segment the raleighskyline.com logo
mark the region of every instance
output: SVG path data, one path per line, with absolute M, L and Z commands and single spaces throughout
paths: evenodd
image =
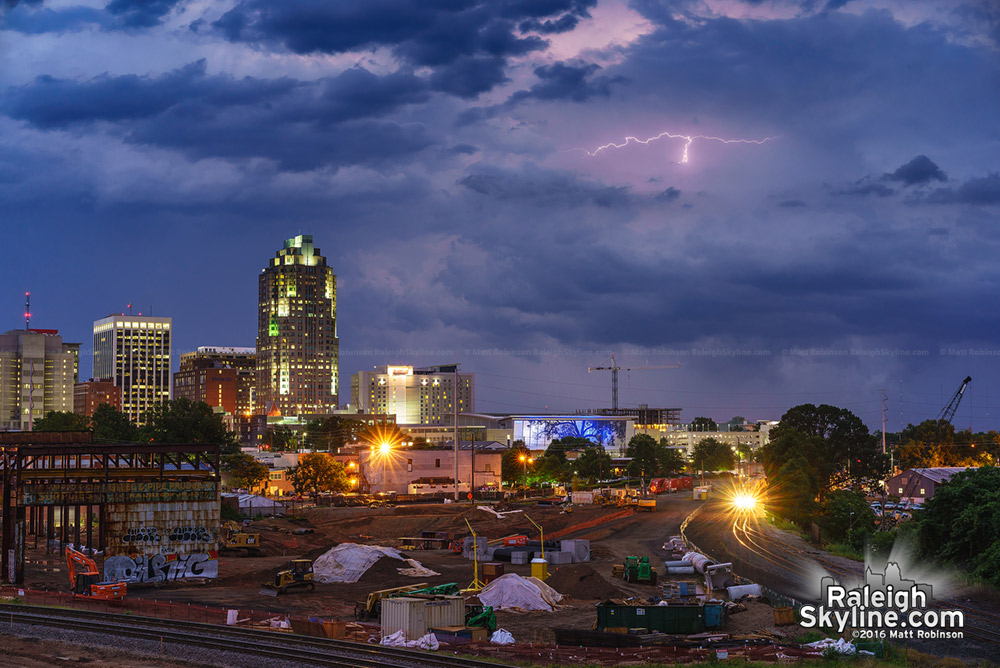
M 903 579 L 897 562 L 889 562 L 881 575 L 870 568 L 866 568 L 865 583 L 856 587 L 847 587 L 830 577 L 823 577 L 821 603 L 817 605 L 804 605 L 799 610 L 801 625 L 806 628 L 834 629 L 839 635 L 849 631 L 852 637 L 858 639 L 919 639 L 964 638 L 964 613 L 960 610 L 944 609 L 934 604 L 932 585 Z

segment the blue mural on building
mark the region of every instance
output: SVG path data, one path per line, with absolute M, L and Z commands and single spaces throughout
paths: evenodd
M 519 424 L 515 426 L 515 437 L 523 440 L 529 449 L 545 449 L 553 440 L 570 437 L 586 439 L 605 448 L 620 447 L 626 441 L 628 420 L 551 418 L 525 418 L 517 420 Z

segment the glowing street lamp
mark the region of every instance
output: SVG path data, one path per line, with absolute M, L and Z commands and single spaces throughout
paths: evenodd
M 521 454 L 519 458 L 523 465 L 524 473 L 523 482 L 525 489 L 527 489 L 526 476 L 526 471 L 528 463 L 533 465 L 534 459 L 527 455 Z

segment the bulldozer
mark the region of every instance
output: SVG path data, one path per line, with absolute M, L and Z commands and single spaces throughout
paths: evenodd
M 247 532 L 245 528 L 230 520 L 223 523 L 220 534 L 220 553 L 234 553 L 240 556 L 259 556 L 263 553 L 260 548 L 260 534 Z
M 264 582 L 259 593 L 262 595 L 274 596 L 302 589 L 309 592 L 313 591 L 315 587 L 312 561 L 307 559 L 291 560 L 289 568 L 278 572 L 274 577 L 274 582 Z
M 65 554 L 72 593 L 76 596 L 83 596 L 106 601 L 120 601 L 127 595 L 127 584 L 123 582 L 102 582 L 95 561 L 79 551 L 66 547 Z

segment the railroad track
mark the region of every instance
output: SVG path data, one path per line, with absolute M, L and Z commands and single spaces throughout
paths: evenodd
M 863 567 L 859 567 L 856 571 L 845 568 L 809 551 L 769 537 L 765 532 L 751 525 L 751 521 L 746 515 L 734 517 L 731 529 L 735 538 L 744 548 L 773 565 L 787 569 L 799 576 L 807 577 L 812 573 L 801 564 L 803 559 L 811 560 L 831 574 L 843 578 L 859 580 L 863 577 Z M 962 611 L 966 622 L 962 630 L 966 636 L 992 644 L 1000 645 L 1000 615 L 953 602 L 935 601 L 932 606 L 938 609 L 957 609 Z
M 496 668 L 502 664 L 414 650 L 225 626 L 89 611 L 6 604 L 0 604 L 0 631 L 5 623 L 41 626 L 146 640 L 160 643 L 231 652 L 247 656 L 299 662 L 310 665 L 334 668 Z

